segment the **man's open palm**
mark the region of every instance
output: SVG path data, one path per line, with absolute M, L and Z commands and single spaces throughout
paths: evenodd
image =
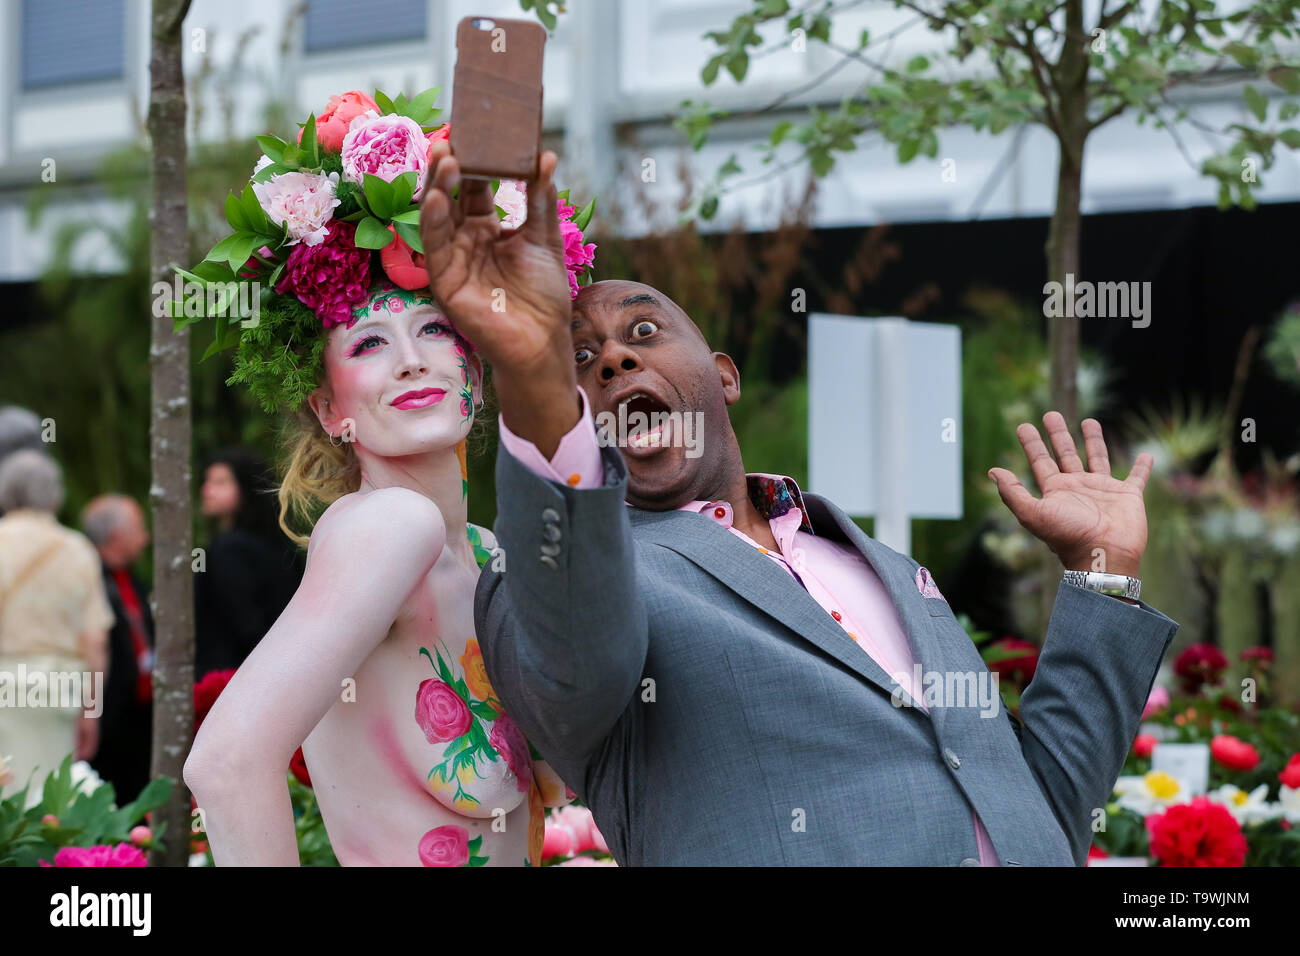
M 1053 458 L 1034 425 L 1024 423 L 1016 431 L 1042 495 L 1036 499 L 1008 469 L 994 468 L 988 473 L 997 485 L 1000 497 L 1024 528 L 1051 547 L 1067 569 L 1107 571 L 1135 576 L 1147 539 L 1147 524 L 1142 494 L 1154 463 L 1150 454 L 1139 455 L 1128 477 L 1122 481 L 1111 476 L 1109 459 L 1100 424 L 1091 418 L 1081 422 L 1088 462 L 1086 471 L 1062 415 L 1052 410 L 1042 418 L 1057 459 Z

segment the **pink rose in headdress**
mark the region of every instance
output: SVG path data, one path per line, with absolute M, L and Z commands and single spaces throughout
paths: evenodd
M 375 101 L 361 91 L 353 90 L 330 98 L 328 105 L 316 118 L 317 140 L 322 149 L 332 152 L 339 152 L 352 120 L 356 117 L 370 111 L 378 113 L 379 108 Z M 299 144 L 301 141 L 301 129 L 298 136 Z
M 273 223 L 287 225 L 290 238 L 288 244 L 292 245 L 303 242 L 309 245 L 317 245 L 325 239 L 326 225 L 333 217 L 333 211 L 341 202 L 336 196 L 338 173 L 333 171 L 327 175 L 296 172 L 287 172 L 272 176 L 265 182 L 252 182 L 251 186 L 261 207 Z
M 344 176 L 350 181 L 360 184 L 367 173 L 391 182 L 406 171 L 416 172 L 416 184 L 412 198 L 419 201 L 423 191 L 427 174 L 430 143 L 418 123 L 406 116 L 367 113 L 354 117 L 342 144 L 341 153 Z
M 449 141 L 450 137 L 450 123 L 445 123 L 426 134 L 426 138 L 430 146 L 434 143 L 441 141 Z
M 423 254 L 417 253 L 396 232 L 395 228 L 390 224 L 388 228 L 396 238 L 380 251 L 381 264 L 388 278 L 398 287 L 408 290 L 419 290 L 429 287 L 429 279 Z
M 526 184 L 522 182 L 513 180 L 502 180 L 495 196 L 495 204 L 505 211 L 506 215 L 501 221 L 501 225 L 505 228 L 517 228 L 523 224 L 527 216 Z
M 281 294 L 292 293 L 318 316 L 326 329 L 342 324 L 350 328 L 356 320 L 352 313 L 353 308 L 367 299 L 370 281 L 370 250 L 355 247 L 355 226 L 348 222 L 335 221 L 330 224 L 327 237 L 318 245 L 299 244 L 290 252 L 281 278 L 274 290 Z

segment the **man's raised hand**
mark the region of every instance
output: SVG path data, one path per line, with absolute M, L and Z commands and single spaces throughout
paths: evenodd
M 1057 554 L 1066 569 L 1103 571 L 1137 577 L 1139 562 L 1147 542 L 1147 524 L 1142 493 L 1154 463 L 1150 454 L 1140 454 L 1126 480 L 1111 477 L 1108 455 L 1100 424 L 1091 418 L 1082 422 L 1088 466 L 1086 471 L 1062 415 L 1052 410 L 1042 418 L 1056 456 L 1055 461 L 1033 424 L 1023 423 L 1016 432 L 1043 497 L 1035 499 L 1011 471 L 993 467 L 988 474 L 996 483 L 1000 497 L 1024 528 L 1043 541 Z
M 488 181 L 463 178 L 445 140 L 431 146 L 429 184 L 421 202 L 420 233 L 432 291 L 441 308 L 494 367 L 523 373 L 561 354 L 571 368 L 572 356 L 568 341 L 570 297 L 552 178 L 558 159 L 553 151 L 544 152 L 539 161 L 539 178 L 527 185 L 528 213 L 524 225 L 515 231 L 501 228 Z M 460 189 L 458 199 L 451 198 L 458 185 Z

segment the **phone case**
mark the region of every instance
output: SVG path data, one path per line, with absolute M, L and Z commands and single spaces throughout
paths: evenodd
M 456 35 L 457 57 L 454 76 L 450 145 L 464 177 L 530 180 L 536 177 L 541 138 L 543 57 L 546 32 L 538 22 L 490 17 L 465 17 L 459 22 Z M 492 23 L 488 30 L 475 25 L 477 20 Z

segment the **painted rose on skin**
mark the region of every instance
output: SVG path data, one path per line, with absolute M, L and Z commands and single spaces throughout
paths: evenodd
M 463 735 L 469 731 L 472 718 L 469 709 L 454 689 L 440 679 L 430 678 L 421 682 L 417 694 L 415 718 L 430 743 L 447 742 Z
M 352 120 L 356 117 L 370 111 L 378 113 L 379 107 L 373 99 L 360 91 L 355 90 L 331 97 L 327 106 L 318 116 L 316 123 L 318 142 L 323 149 L 335 153 L 339 152 Z M 301 129 L 298 135 L 298 142 L 301 143 Z
M 503 758 L 516 777 L 518 792 L 526 792 L 533 781 L 532 765 L 527 742 L 522 732 L 508 715 L 503 712 L 493 724 L 489 737 L 489 743 Z
M 497 698 L 488 678 L 478 642 L 474 639 L 467 639 L 465 651 L 459 659 L 465 677 L 466 683 L 474 697 L 486 701 Z
M 428 171 L 430 144 L 418 123 L 406 116 L 366 113 L 353 119 L 341 149 L 344 178 L 360 185 L 365 174 L 372 174 L 388 182 L 409 171 L 416 172 L 416 185 L 411 198 L 416 201 L 421 199 Z
M 428 831 L 420 840 L 418 850 L 419 858 L 423 866 L 463 866 L 469 861 L 468 832 L 465 828 L 455 825 L 444 825 Z

